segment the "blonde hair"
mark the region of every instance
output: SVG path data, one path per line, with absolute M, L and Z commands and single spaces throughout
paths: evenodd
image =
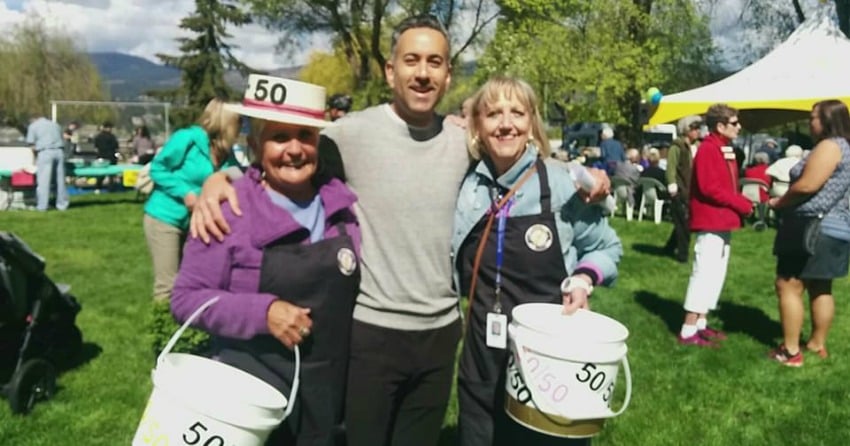
M 647 159 L 652 165 L 658 164 L 661 158 L 659 149 L 652 147 L 647 152 Z
M 222 99 L 216 98 L 209 101 L 197 122 L 207 133 L 209 140 L 211 154 L 217 166 L 219 166 L 229 157 L 232 147 L 238 136 L 240 129 L 240 115 L 224 108 L 225 103 Z
M 551 151 L 539 110 L 537 97 L 532 87 L 521 79 L 503 76 L 497 76 L 487 81 L 476 93 L 472 98 L 471 119 L 468 128 L 468 150 L 472 159 L 481 160 L 483 152 L 483 145 L 478 134 L 478 122 L 484 107 L 495 104 L 500 98 L 515 99 L 525 107 L 531 118 L 531 137 L 539 151 L 538 156 L 542 158 L 548 158 Z

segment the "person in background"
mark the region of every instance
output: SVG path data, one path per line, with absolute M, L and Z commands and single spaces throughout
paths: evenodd
M 343 117 L 350 112 L 352 105 L 352 100 L 351 96 L 343 94 L 333 94 L 328 101 L 328 113 L 330 121 L 335 121 Z
M 94 144 L 97 151 L 98 158 L 108 161 L 111 164 L 117 164 L 117 156 L 119 147 L 119 143 L 112 131 L 113 129 L 113 124 L 107 121 L 102 124 L 100 132 L 94 137 Z
M 55 205 L 57 210 L 64 211 L 69 207 L 69 200 L 65 180 L 65 158 L 64 154 L 65 146 L 61 127 L 56 123 L 39 114 L 35 114 L 31 118 L 27 129 L 26 140 L 27 144 L 32 145 L 36 158 L 36 211 L 47 211 L 50 197 L 51 182 L 56 181 L 56 198 Z
M 684 303 L 684 319 L 678 338 L 679 344 L 703 347 L 717 347 L 716 341 L 726 339 L 725 333 L 707 326 L 707 314 L 716 308 L 726 276 L 730 252 L 731 231 L 740 228 L 741 218 L 752 214 L 752 203 L 738 191 L 738 166 L 731 143 L 738 135 L 741 128 L 737 110 L 724 104 L 713 104 L 706 112 L 705 121 L 711 133 L 702 141 L 694 158 L 690 194 L 690 230 L 696 233 L 695 258 Z
M 641 174 L 642 168 L 640 165 L 640 153 L 637 149 L 633 148 L 626 151 L 626 161 L 617 161 L 612 175 L 625 179 L 628 183 L 628 188 L 627 205 L 633 208 L 635 205 L 638 180 Z
M 137 128 L 131 141 L 131 145 L 138 164 L 146 164 L 151 161 L 155 154 L 155 148 L 153 140 L 151 138 L 150 132 L 147 126 L 143 125 Z
M 626 152 L 622 143 L 618 140 L 614 138 L 614 132 L 612 128 L 607 126 L 602 129 L 600 136 L 601 140 L 600 145 L 601 160 L 606 167 L 607 172 L 611 175 L 615 174 L 615 169 L 618 164 L 626 161 Z M 638 154 L 638 161 L 639 159 L 639 152 Z
M 594 285 L 609 283 L 616 277 L 622 246 L 614 230 L 609 227 L 600 207 L 586 204 L 579 197 L 573 179 L 560 163 L 550 158 L 549 147 L 535 94 L 527 82 L 507 77 L 496 77 L 486 82 L 473 98 L 469 123 L 470 155 L 477 160 L 462 183 L 458 198 L 452 247 L 456 287 L 469 297 L 468 323 L 459 366 L 458 385 L 460 444 L 464 446 L 586 444 L 585 440 L 567 440 L 537 433 L 514 422 L 505 414 L 505 376 L 508 354 L 505 346 L 491 346 L 487 340 L 488 313 L 506 314 L 508 323 L 514 306 L 534 302 L 563 304 L 565 313 L 573 313 L 580 308 L 588 308 L 588 299 Z M 510 191 L 512 197 L 502 208 L 498 207 L 499 198 Z M 504 267 L 500 264 L 497 248 L 502 244 Z M 498 214 L 499 223 L 486 224 Z M 477 277 L 475 290 L 470 290 L 473 277 Z M 476 253 L 483 252 L 478 263 Z M 530 238 L 530 231 L 538 231 Z
M 677 124 L 680 137 L 673 141 L 668 152 L 668 165 L 666 171 L 666 181 L 667 189 L 671 198 L 670 209 L 674 227 L 664 247 L 665 252 L 672 256 L 682 264 L 688 261 L 690 245 L 689 212 L 689 194 L 691 183 L 692 161 L 697 149 L 698 140 L 702 123 L 702 118 L 696 115 L 682 117 Z
M 662 141 L 658 143 L 657 148 L 659 152 L 659 160 L 658 167 L 666 172 L 668 164 L 668 156 L 671 143 L 666 141 Z M 666 180 L 661 182 L 666 185 Z
M 251 118 L 249 144 L 256 161 L 234 185 L 241 204 L 242 219 L 227 204 L 222 211 L 233 231 L 223 242 L 208 244 L 194 237 L 187 242 L 171 302 L 172 312 L 180 323 L 213 296 L 220 300 L 200 315 L 196 325 L 214 336 L 214 358 L 253 374 L 288 396 L 292 389 L 295 367 L 292 346 L 300 345 L 301 375 L 294 411 L 265 443 L 269 445 L 330 446 L 342 444 L 342 423 L 352 314 L 360 282 L 359 256 L 360 232 L 352 207 L 357 197 L 340 181 L 325 175 L 318 156 L 319 130 L 330 123 L 324 120 L 325 88 L 314 85 L 270 76 L 250 75 L 243 105 L 226 105 L 228 112 L 236 112 Z M 264 101 L 253 98 L 259 81 L 271 87 L 284 86 L 290 94 L 281 109 L 267 96 Z
M 658 180 L 662 185 L 666 183 L 666 171 L 660 167 L 661 156 L 660 151 L 656 148 L 650 148 L 647 153 L 648 166 L 640 173 L 640 177 L 646 177 Z M 662 197 L 666 200 L 666 195 Z
M 764 182 L 768 186 L 767 190 L 760 189 L 760 202 L 765 203 L 767 202 L 769 198 L 768 191 L 771 186 L 771 178 L 766 174 L 770 160 L 770 156 L 765 152 L 758 152 L 754 154 L 753 160 L 753 164 L 749 167 L 745 169 L 744 178 L 760 180 Z
M 771 138 L 767 138 L 764 142 L 760 148 L 755 152 L 756 154 L 760 153 L 764 153 L 768 155 L 768 164 L 771 164 L 777 161 L 780 157 L 780 149 L 777 142 Z
M 850 252 L 850 208 L 847 203 L 850 196 L 850 114 L 846 105 L 838 100 L 825 100 L 815 104 L 810 115 L 811 134 L 819 140 L 810 155 L 794 166 L 790 172 L 791 185 L 784 195 L 770 199 L 769 206 L 782 214 L 774 243 L 774 253 L 777 258 L 775 285 L 783 334 L 783 342 L 769 353 L 770 358 L 784 365 L 798 367 L 803 365 L 804 359 L 800 342 L 804 317 L 803 294 L 808 292 L 811 312 L 812 328 L 810 336 L 804 344 L 806 350 L 824 359 L 828 357 L 826 346 L 835 311 L 835 306 L 832 288 L 833 280 L 847 276 Z
M 772 197 L 778 197 L 783 195 L 787 190 L 790 183 L 790 171 L 793 166 L 800 162 L 803 157 L 803 149 L 798 145 L 791 145 L 786 149 L 785 156 L 770 165 L 766 171 L 767 175 L 772 178 L 771 187 L 769 194 Z
M 77 151 L 79 144 L 79 136 L 77 132 L 79 128 L 79 124 L 75 121 L 70 121 L 64 130 L 62 136 L 65 142 L 65 146 L 64 150 L 66 159 L 74 155 Z
M 205 179 L 219 169 L 237 165 L 231 150 L 240 128 L 238 114 L 224 109 L 224 102 L 216 97 L 209 102 L 196 124 L 175 132 L 151 162 L 150 176 L 154 183 L 154 188 L 144 207 L 144 230 L 153 265 L 154 278 L 153 295 L 155 300 L 168 300 L 179 267 L 182 249 L 188 227 L 190 215 L 197 201 L 197 196 Z

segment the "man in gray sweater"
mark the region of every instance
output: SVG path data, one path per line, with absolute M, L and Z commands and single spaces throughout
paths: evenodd
M 450 244 L 457 193 L 469 161 L 465 145 L 465 130 L 447 123 L 433 111 L 451 82 L 449 40 L 444 27 L 431 16 L 415 16 L 402 21 L 393 33 L 390 59 L 384 70 L 394 96 L 391 102 L 350 114 L 324 130 L 319 150 L 325 167 L 334 166 L 359 198 L 354 207 L 362 229 L 362 280 L 354 312 L 345 417 L 348 446 L 432 446 L 437 444 L 450 393 L 456 348 L 462 332 L 457 296 L 451 284 Z M 193 215 L 192 232 L 206 239 L 206 230 L 220 238 L 226 228 L 216 202 L 224 196 L 233 204 L 235 196 L 218 173 L 205 185 L 198 211 Z
M 346 432 L 349 446 L 432 446 L 437 444 L 450 393 L 456 348 L 462 332 L 457 296 L 451 285 L 450 244 L 457 193 L 469 161 L 465 146 L 465 130 L 447 124 L 433 111 L 451 82 L 449 40 L 444 27 L 432 16 L 416 16 L 404 20 L 393 33 L 390 59 L 385 67 L 387 80 L 393 92 L 393 102 L 350 114 L 324 130 L 319 149 L 324 166 L 345 180 L 358 197 L 355 208 L 362 232 L 361 289 L 354 309 L 346 408 Z M 218 173 L 205 183 L 201 206 L 193 215 L 192 232 L 207 240 L 207 230 L 219 239 L 229 229 L 220 216 L 218 197 L 226 197 L 238 209 L 232 189 Z

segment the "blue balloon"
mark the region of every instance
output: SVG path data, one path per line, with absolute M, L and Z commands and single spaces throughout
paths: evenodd
M 651 104 L 657 106 L 660 102 L 663 96 L 663 94 L 659 91 L 653 93 L 650 99 Z

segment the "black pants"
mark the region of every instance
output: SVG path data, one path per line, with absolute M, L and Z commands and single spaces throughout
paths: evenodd
M 438 441 L 451 389 L 457 345 L 461 334 L 461 320 L 439 329 L 418 331 L 395 330 L 364 323 L 354 320 L 352 332 L 346 407 L 346 429 L 349 446 L 435 446 Z
M 689 257 L 690 235 L 688 209 L 688 203 L 679 196 L 671 199 L 670 211 L 673 220 L 674 228 L 669 237 L 665 247 L 668 250 L 674 253 L 675 258 L 681 262 L 687 262 Z

